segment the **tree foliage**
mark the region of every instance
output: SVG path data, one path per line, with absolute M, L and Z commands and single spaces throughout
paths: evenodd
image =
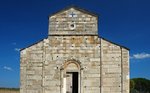
M 130 80 L 130 93 L 150 93 L 150 80 L 143 78 L 134 78 Z

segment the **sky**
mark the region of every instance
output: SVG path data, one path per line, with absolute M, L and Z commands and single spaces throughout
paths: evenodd
M 62 9 L 71 5 L 75 5 L 82 8 L 93 12 L 98 14 L 99 18 L 98 29 L 99 35 L 109 40 L 124 46 L 128 47 L 130 50 L 130 78 L 136 78 L 138 77 L 150 79 L 150 21 L 150 11 L 149 0 L 0 0 L 0 87 L 9 87 L 18 88 L 20 84 L 20 55 L 19 50 L 47 37 L 48 33 L 48 16 Z

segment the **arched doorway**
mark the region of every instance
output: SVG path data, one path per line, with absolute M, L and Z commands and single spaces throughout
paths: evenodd
M 60 93 L 80 93 L 80 67 L 81 69 L 80 64 L 78 61 L 74 60 L 69 60 L 65 62 L 63 66 L 63 68 L 61 72 L 62 80 L 61 78 L 62 82 L 62 87 L 63 85 L 62 89 L 62 92 Z

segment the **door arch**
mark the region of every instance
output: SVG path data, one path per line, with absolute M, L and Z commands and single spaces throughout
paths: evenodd
M 80 62 L 73 59 L 65 61 L 62 67 L 61 72 L 61 85 L 62 83 L 61 93 L 80 93 L 80 80 L 81 72 L 80 74 L 81 67 Z

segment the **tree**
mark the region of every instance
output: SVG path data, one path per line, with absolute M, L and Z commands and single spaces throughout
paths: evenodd
M 130 80 L 130 89 L 134 89 L 135 85 L 135 84 L 134 80 Z
M 150 80 L 143 78 L 133 78 L 135 79 L 131 79 L 130 82 L 130 93 L 150 93 Z

